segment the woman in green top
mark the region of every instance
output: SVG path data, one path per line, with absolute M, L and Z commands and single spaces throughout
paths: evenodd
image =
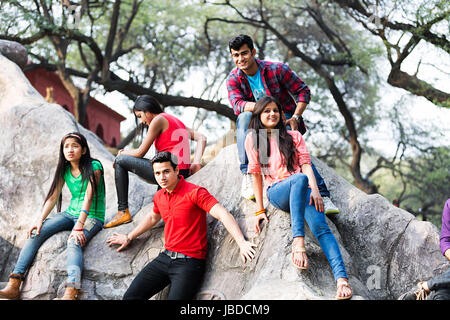
M 27 233 L 27 240 L 21 251 L 13 271 L 10 275 L 8 285 L 0 293 L 0 298 L 18 299 L 20 294 L 19 287 L 39 248 L 49 237 L 61 231 L 71 231 L 67 244 L 67 269 L 68 277 L 63 300 L 76 300 L 81 284 L 81 274 L 83 267 L 82 249 L 95 234 L 103 228 L 105 212 L 105 188 L 102 165 L 99 161 L 91 158 L 89 148 L 85 137 L 79 133 L 68 133 L 62 138 L 60 146 L 59 159 L 54 178 L 47 196 L 46 196 L 40 217 L 31 227 Z M 61 213 L 62 195 L 63 184 L 67 184 L 72 196 L 70 205 L 65 211 Z M 48 219 L 46 218 L 57 204 L 57 213 Z

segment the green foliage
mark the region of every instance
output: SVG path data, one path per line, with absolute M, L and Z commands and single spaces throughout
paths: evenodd
M 431 148 L 425 153 L 419 156 L 411 156 L 403 160 L 401 164 L 402 172 L 392 175 L 392 171 L 385 169 L 379 171 L 374 179 L 375 182 L 380 185 L 380 192 L 388 198 L 391 202 L 396 199 L 400 200 L 400 207 L 405 209 L 416 215 L 423 217 L 424 213 L 429 220 L 439 227 L 441 226 L 440 217 L 444 205 L 450 194 L 450 147 L 441 146 L 439 147 Z M 402 190 L 405 183 L 406 189 Z

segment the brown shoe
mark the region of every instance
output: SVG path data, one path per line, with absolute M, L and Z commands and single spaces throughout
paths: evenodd
M 119 225 L 129 223 L 132 221 L 132 217 L 128 209 L 128 208 L 124 211 L 118 211 L 118 212 L 114 218 L 107 224 L 103 227 L 106 228 L 108 228 L 115 227 Z
M 55 298 L 54 300 L 77 300 L 78 295 L 79 291 L 79 289 L 76 289 L 72 287 L 67 286 L 65 289 L 65 291 L 63 297 L 59 298 Z
M 20 291 L 19 289 L 22 282 L 24 278 L 21 274 L 11 273 L 9 276 L 9 280 L 5 288 L 1 290 L 0 291 L 0 299 L 18 299 L 20 295 Z

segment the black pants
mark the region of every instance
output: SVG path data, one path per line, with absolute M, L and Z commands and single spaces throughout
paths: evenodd
M 432 293 L 429 298 L 429 299 L 434 300 L 450 300 L 450 269 L 444 273 L 433 278 L 427 281 L 427 284 Z
M 205 260 L 192 258 L 182 258 L 172 259 L 164 253 L 160 253 L 156 258 L 144 267 L 132 282 L 130 286 L 124 295 L 123 300 L 147 300 L 162 290 L 168 285 L 171 285 L 168 297 L 168 300 L 192 300 L 199 289 L 202 282 L 205 270 Z
M 143 158 L 138 158 L 127 155 L 119 155 L 115 160 L 114 168 L 115 170 L 115 182 L 118 201 L 118 211 L 125 211 L 128 207 L 128 195 L 129 179 L 128 172 L 131 172 L 137 175 L 145 181 L 151 184 L 158 184 L 154 176 L 152 165 L 149 159 Z M 189 169 L 183 169 L 178 172 L 186 179 L 189 175 Z

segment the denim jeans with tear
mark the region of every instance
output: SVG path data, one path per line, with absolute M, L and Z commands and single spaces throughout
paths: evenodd
M 61 212 L 54 215 L 44 221 L 39 235 L 37 235 L 35 229 L 29 238 L 27 239 L 23 248 L 22 248 L 15 266 L 13 273 L 18 273 L 24 275 L 31 265 L 35 257 L 38 250 L 45 241 L 53 235 L 59 232 L 72 230 L 78 218 L 71 215 L 65 212 Z M 73 238 L 67 240 L 67 249 L 66 268 L 68 276 L 67 283 L 78 289 L 81 284 L 81 275 L 83 268 L 83 249 L 80 244 L 76 244 Z M 87 218 L 84 227 L 84 232 L 86 239 L 86 245 L 103 227 L 103 222 L 95 218 Z

